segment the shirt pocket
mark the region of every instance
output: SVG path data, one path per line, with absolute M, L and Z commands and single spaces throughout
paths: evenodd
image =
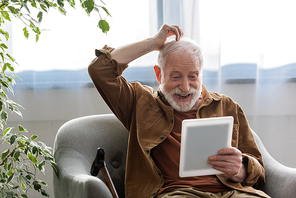
M 232 144 L 231 142 L 232 147 L 238 148 L 238 136 L 239 124 L 233 124 L 233 128 L 232 139 Z
M 162 116 L 163 114 L 162 112 L 155 101 L 156 100 L 148 100 L 145 96 L 141 96 L 137 103 L 136 108 L 137 123 L 137 127 L 141 129 L 148 129 L 152 127 Z

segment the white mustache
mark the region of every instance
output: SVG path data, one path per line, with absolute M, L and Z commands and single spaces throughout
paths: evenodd
M 188 92 L 184 92 L 179 88 L 178 87 L 174 88 L 171 92 L 173 94 L 177 94 L 181 96 L 187 96 L 191 94 L 196 94 L 197 92 L 197 90 L 191 87 Z

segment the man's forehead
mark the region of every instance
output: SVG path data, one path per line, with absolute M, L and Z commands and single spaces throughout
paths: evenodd
M 171 73 L 175 73 L 173 72 L 179 73 L 185 70 L 173 68 L 168 68 L 167 71 Z M 195 70 L 190 70 L 187 72 L 192 73 L 200 72 L 200 69 L 193 69 Z

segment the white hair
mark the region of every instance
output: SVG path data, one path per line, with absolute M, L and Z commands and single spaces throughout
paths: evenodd
M 171 54 L 190 54 L 195 55 L 197 59 L 198 59 L 200 64 L 200 68 L 202 69 L 203 65 L 203 59 L 201 47 L 194 41 L 190 39 L 186 38 L 183 38 L 178 41 L 172 40 L 165 43 L 164 45 L 160 50 L 158 56 L 158 66 L 162 69 L 163 69 L 166 61 L 167 56 Z

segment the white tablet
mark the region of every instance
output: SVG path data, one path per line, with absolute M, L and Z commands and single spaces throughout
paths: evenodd
M 217 154 L 220 149 L 224 148 L 231 147 L 231 143 L 233 126 L 233 116 L 228 116 L 226 117 L 205 118 L 199 119 L 187 119 L 182 122 L 181 137 L 180 165 L 179 173 L 180 177 L 189 177 L 194 176 L 211 175 L 220 174 L 223 173 L 212 168 L 208 161 L 209 156 Z

